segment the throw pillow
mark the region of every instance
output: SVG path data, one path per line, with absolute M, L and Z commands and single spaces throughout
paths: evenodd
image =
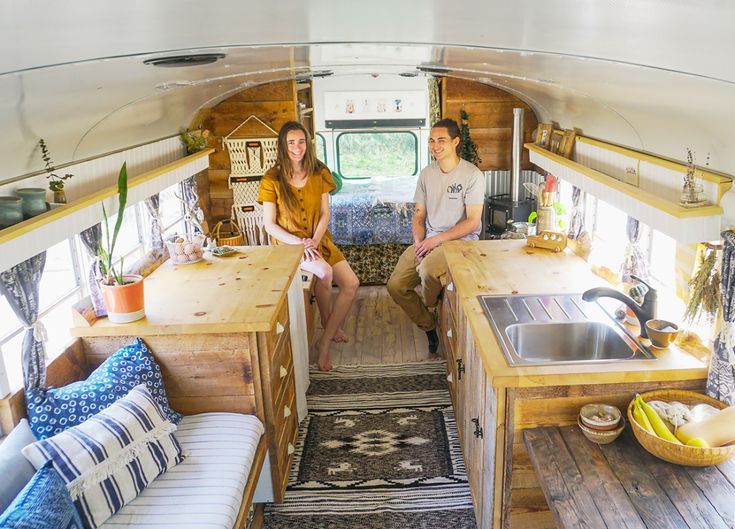
M 36 468 L 50 461 L 64 481 L 86 526 L 90 528 L 97 527 L 134 498 L 156 477 L 184 459 L 181 447 L 172 433 L 177 427 L 168 420 L 147 389 L 146 384 L 141 384 L 106 409 L 84 422 L 48 439 L 38 441 L 24 448 L 23 453 Z
M 46 439 L 61 432 L 70 427 L 80 424 L 93 415 L 106 408 L 125 395 L 135 386 L 145 383 L 151 393 L 170 421 L 176 424 L 181 420 L 182 416 L 170 408 L 166 395 L 160 368 L 149 350 L 140 338 L 136 338 L 132 344 L 123 347 L 108 358 L 85 380 L 76 382 L 60 388 L 31 388 L 26 390 L 26 404 L 30 425 L 37 439 Z
M 64 483 L 52 465 L 48 463 L 39 469 L 7 510 L 0 517 L 0 529 L 83 529 L 82 522 L 76 510 Z
M 36 441 L 27 421 L 23 418 L 0 445 L 0 512 L 4 511 L 28 483 L 34 475 L 35 469 L 21 454 L 22 448 Z

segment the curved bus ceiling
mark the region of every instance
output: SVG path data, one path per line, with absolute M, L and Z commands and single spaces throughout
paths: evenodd
M 708 152 L 710 168 L 735 175 L 733 136 L 735 123 L 735 3 L 730 0 L 481 0 L 463 1 L 407 0 L 217 1 L 131 0 L 116 4 L 83 0 L 64 2 L 10 0 L 4 4 L 0 27 L 0 117 L 5 134 L 0 146 L 0 182 L 43 168 L 35 146 L 39 138 L 46 138 L 57 166 L 176 134 L 202 110 L 246 87 L 332 69 L 335 75 L 360 74 L 396 75 L 424 68 L 497 86 L 523 99 L 535 110 L 540 121 L 553 121 L 563 128 L 576 128 L 581 134 L 684 161 L 687 147 L 695 151 L 698 164 L 703 165 Z M 208 65 L 167 68 L 144 65 L 144 59 L 204 52 L 225 54 L 226 58 Z

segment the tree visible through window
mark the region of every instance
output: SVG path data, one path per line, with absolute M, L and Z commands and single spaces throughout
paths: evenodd
M 350 132 L 340 134 L 337 139 L 337 149 L 338 171 L 345 178 L 369 178 L 378 176 L 389 177 L 409 176 L 417 173 L 417 156 L 418 148 L 417 137 L 411 132 Z

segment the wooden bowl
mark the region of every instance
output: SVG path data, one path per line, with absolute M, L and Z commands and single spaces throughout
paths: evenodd
M 648 336 L 650 338 L 652 346 L 658 348 L 666 348 L 675 340 L 679 332 L 679 327 L 675 324 L 665 320 L 653 319 L 645 322 Z
M 608 444 L 613 442 L 621 434 L 625 427 L 625 420 L 621 417 L 617 428 L 610 430 L 598 430 L 587 427 L 582 421 L 581 414 L 578 418 L 578 425 L 587 439 L 598 444 Z
M 580 419 L 582 423 L 590 429 L 601 430 L 612 430 L 617 428 L 619 423 L 622 418 L 622 414 L 618 408 L 614 406 L 606 404 L 587 404 L 580 409 Z M 611 420 L 600 420 L 599 415 L 607 415 L 611 416 Z
M 632 416 L 634 400 L 632 400 L 627 409 L 627 415 L 635 436 L 643 448 L 653 455 L 668 462 L 681 465 L 701 467 L 715 465 L 726 461 L 735 455 L 735 445 L 719 447 L 704 448 L 677 444 L 660 438 L 641 427 Z M 702 394 L 690 391 L 678 390 L 658 390 L 645 393 L 640 396 L 647 402 L 657 400 L 666 402 L 677 401 L 689 405 L 705 403 L 720 409 L 727 407 L 725 404 Z

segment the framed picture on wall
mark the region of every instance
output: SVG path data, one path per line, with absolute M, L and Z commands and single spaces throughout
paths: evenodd
M 549 149 L 551 141 L 553 126 L 551 123 L 539 123 L 537 129 L 535 144 L 540 146 L 546 149 Z
M 558 150 L 558 154 L 566 158 L 570 158 L 575 142 L 576 136 L 576 132 L 568 129 L 563 132 L 560 142 Z
M 550 137 L 550 143 L 549 150 L 554 153 L 559 153 L 560 148 L 563 135 L 563 131 L 559 130 L 553 130 Z

